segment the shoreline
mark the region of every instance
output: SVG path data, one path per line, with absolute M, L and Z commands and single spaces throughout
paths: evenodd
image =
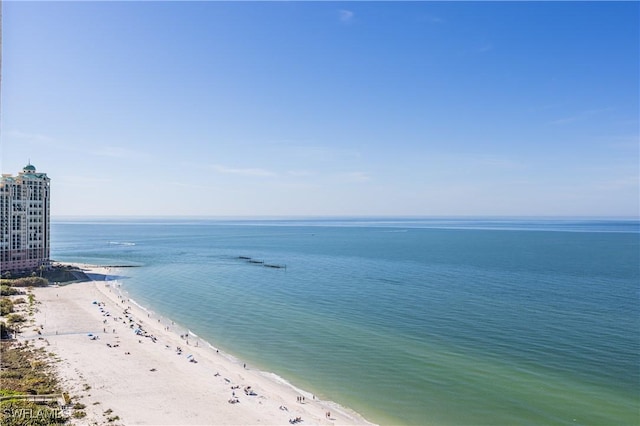
M 178 324 L 131 299 L 115 280 L 107 279 L 112 275 L 109 267 L 64 262 L 82 269 L 93 277 L 94 281 L 33 289 L 39 309 L 35 315 L 36 325 L 43 325 L 41 334 L 26 329 L 18 340 L 35 340 L 62 360 L 54 365 L 62 384 L 76 400 L 86 405 L 87 416 L 80 424 L 102 423 L 106 419 L 104 413 L 109 409 L 125 424 L 288 424 L 298 418 L 305 424 L 331 425 L 336 424 L 372 424 L 356 412 L 333 401 L 317 399 L 312 393 L 299 388 L 274 373 L 256 369 L 191 332 L 188 327 Z M 97 280 L 102 275 L 105 281 Z

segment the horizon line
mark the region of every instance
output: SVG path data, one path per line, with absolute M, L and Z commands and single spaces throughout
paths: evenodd
M 529 220 L 533 219 L 542 220 L 633 220 L 640 221 L 640 216 L 631 216 L 625 215 L 615 216 L 609 215 L 605 216 L 601 215 L 51 215 L 51 220 L 59 220 L 82 219 L 86 220 L 127 219 L 142 220 L 146 219 L 161 220 L 175 220 L 179 219 L 202 220 L 319 220 L 390 220 L 394 219 L 411 220 L 463 220 L 467 219 L 482 220 Z

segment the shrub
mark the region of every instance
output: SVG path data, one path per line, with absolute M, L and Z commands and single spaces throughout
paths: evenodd
M 3 296 L 9 296 L 18 294 L 22 293 L 19 290 L 8 285 L 1 285 L 0 288 L 0 295 Z
M 3 279 L 1 283 L 3 285 L 15 287 L 40 287 L 47 286 L 49 283 L 47 279 L 39 277 L 23 277 L 25 278 L 7 279 Z
M 11 314 L 6 317 L 8 325 L 9 324 L 13 324 L 25 322 L 26 320 L 22 315 L 16 314 Z
M 6 316 L 14 311 L 14 304 L 9 298 L 5 297 L 3 297 L 0 301 L 0 315 L 5 316 Z

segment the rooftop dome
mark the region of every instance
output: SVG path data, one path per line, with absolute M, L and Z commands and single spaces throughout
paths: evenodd
M 35 166 L 29 164 L 23 168 L 23 171 L 26 172 L 35 172 L 36 170 Z

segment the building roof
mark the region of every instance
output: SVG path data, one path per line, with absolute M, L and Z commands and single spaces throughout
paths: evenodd
M 0 178 L 0 183 L 5 184 L 19 184 L 25 180 L 30 181 L 34 179 L 43 179 L 49 181 L 50 179 L 46 173 L 41 173 L 36 172 L 36 167 L 29 163 L 24 167 L 22 172 L 21 172 L 16 176 L 9 174 L 3 174 Z
M 28 179 L 33 178 L 44 179 L 48 179 L 48 176 L 44 173 L 36 173 L 36 167 L 30 163 L 24 167 L 22 173 L 20 173 L 20 176 Z

